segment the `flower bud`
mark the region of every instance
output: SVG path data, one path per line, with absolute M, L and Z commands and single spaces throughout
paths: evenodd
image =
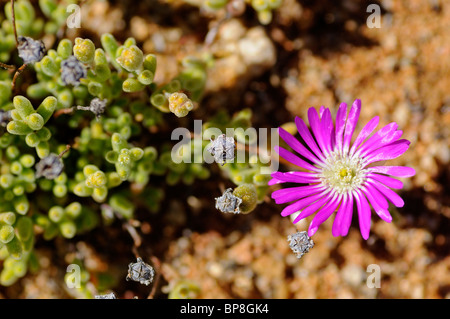
M 176 92 L 171 94 L 168 98 L 169 102 L 169 107 L 170 111 L 176 115 L 178 117 L 183 117 L 187 115 L 193 108 L 194 106 L 192 101 L 183 93 Z
M 92 63 L 94 59 L 95 51 L 95 47 L 94 43 L 90 40 L 88 39 L 76 38 L 75 40 L 75 44 L 73 48 L 73 53 L 77 60 L 83 63 L 88 64 Z
M 120 55 L 116 60 L 123 68 L 129 72 L 132 72 L 137 70 L 141 67 L 144 60 L 143 52 L 135 45 L 131 45 L 130 47 L 126 48 L 123 49 Z
M 233 195 L 241 199 L 242 201 L 241 205 L 239 206 L 241 213 L 245 214 L 249 213 L 255 209 L 257 204 L 257 192 L 255 186 L 252 184 L 243 184 L 239 186 L 233 191 Z
M 105 173 L 99 170 L 89 175 L 86 180 L 86 186 L 93 188 L 97 188 L 102 187 L 106 184 L 107 180 Z

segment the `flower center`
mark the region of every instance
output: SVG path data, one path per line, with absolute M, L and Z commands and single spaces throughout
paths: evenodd
M 361 158 L 353 157 L 353 158 L 333 152 L 327 157 L 320 178 L 323 184 L 331 188 L 341 194 L 349 192 L 360 187 L 363 183 L 365 181 L 366 171 L 363 167 Z

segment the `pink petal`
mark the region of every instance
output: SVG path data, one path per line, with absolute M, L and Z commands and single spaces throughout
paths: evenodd
M 328 195 L 322 198 L 316 202 L 312 203 L 311 205 L 307 207 L 303 210 L 301 212 L 295 219 L 293 222 L 294 224 L 300 221 L 300 220 L 309 216 L 315 212 L 321 207 L 325 204 L 327 203 L 327 202 L 331 197 L 331 193 L 328 193 Z
M 377 166 L 368 168 L 371 172 L 376 172 L 378 173 L 390 175 L 398 177 L 410 177 L 415 175 L 415 171 L 413 168 L 402 166 Z
M 302 199 L 294 203 L 287 206 L 282 210 L 281 215 L 284 217 L 288 216 L 300 210 L 314 202 L 318 200 L 321 201 L 327 193 L 328 192 L 321 192 L 321 193 L 310 196 Z
M 356 150 L 365 139 L 371 134 L 378 124 L 379 122 L 379 117 L 377 116 L 373 118 L 363 127 L 357 138 L 351 148 L 350 153 L 352 155 L 354 154 Z
M 365 159 L 365 165 L 375 162 L 388 160 L 396 158 L 406 152 L 411 142 L 405 139 L 401 140 L 397 141 L 382 147 L 374 151 L 367 155 Z
M 291 163 L 298 166 L 308 170 L 319 172 L 321 170 L 320 169 L 314 166 L 295 155 L 288 151 L 282 147 L 278 146 L 275 146 L 274 149 L 279 155 Z
M 327 107 L 323 113 L 321 121 L 321 133 L 324 144 L 324 147 L 327 149 L 328 153 L 331 153 L 334 147 L 331 137 L 333 136 L 333 131 L 334 127 L 332 118 L 330 110 Z
M 390 189 L 383 185 L 379 183 L 373 183 L 373 186 L 377 188 L 383 195 L 397 207 L 402 207 L 404 206 L 404 202 L 402 198 L 396 193 Z
M 361 107 L 361 102 L 358 98 L 357 100 L 355 100 L 350 111 L 346 124 L 344 135 L 344 139 L 343 152 L 347 153 L 349 149 L 352 136 L 359 118 Z
M 312 107 L 308 109 L 308 118 L 311 129 L 318 144 L 323 154 L 327 154 L 328 153 L 322 136 L 321 124 L 316 110 Z
M 371 137 L 364 143 L 362 145 L 358 151 L 355 153 L 358 155 L 368 150 L 372 150 L 375 149 L 373 146 L 384 137 L 395 132 L 398 126 L 398 124 L 394 122 L 391 123 L 385 126 L 380 129 Z
M 269 180 L 268 185 L 271 186 L 277 184 L 284 183 L 285 181 L 280 180 L 276 178 L 271 178 L 273 179 Z
M 273 180 L 269 181 L 269 185 L 270 185 L 287 182 L 298 183 L 315 183 L 319 181 L 314 175 L 314 174 L 306 172 L 285 172 L 287 173 L 279 172 L 275 172 L 271 174 Z
M 403 188 L 403 183 L 400 181 L 396 179 L 386 176 L 374 173 L 371 173 L 367 175 L 368 180 L 369 179 L 372 179 L 382 183 L 389 187 L 396 189 L 400 189 Z
M 296 187 L 274 191 L 271 196 L 277 204 L 282 204 L 308 196 L 314 195 L 320 191 L 323 191 L 325 187 L 321 185 L 311 185 L 309 186 L 304 186 Z
M 312 136 L 310 131 L 302 119 L 296 116 L 295 121 L 298 131 L 302 138 L 306 143 L 315 155 L 319 157 L 320 160 L 325 161 L 325 158 L 322 152 L 318 147 L 313 137 Z
M 347 113 L 347 104 L 345 103 L 341 103 L 336 116 L 336 125 L 335 136 L 336 146 L 338 150 L 342 150 L 343 140 L 343 134 L 344 132 Z
M 272 192 L 271 197 L 274 199 L 278 199 L 285 196 L 295 193 L 302 193 L 305 191 L 310 190 L 321 189 L 325 189 L 326 187 L 320 184 L 315 184 L 313 185 L 301 186 L 285 188 L 283 189 L 279 189 Z
M 353 213 L 354 196 L 350 193 L 349 196 L 347 205 L 342 220 L 341 236 L 346 236 L 348 233 L 351 224 Z
M 288 132 L 282 128 L 280 126 L 278 129 L 279 136 L 295 151 L 306 158 L 317 164 L 321 163 L 321 161 L 304 146 L 293 136 Z
M 320 107 L 319 113 L 321 120 L 326 109 L 323 105 Z
M 380 218 L 389 223 L 393 220 L 388 210 L 389 205 L 385 197 L 373 187 L 368 184 L 366 185 L 367 189 L 365 188 L 362 189 L 369 201 Z
M 332 231 L 333 236 L 335 237 L 339 236 L 342 232 L 342 226 L 346 211 L 348 202 L 349 202 L 347 193 L 343 194 L 343 199 L 333 222 Z
M 308 234 L 309 236 L 313 236 L 316 232 L 321 224 L 330 217 L 333 212 L 335 212 L 336 209 L 341 201 L 343 195 L 339 195 L 335 194 L 333 199 L 324 206 L 317 214 L 313 219 L 310 225 L 308 230 Z
M 385 136 L 373 144 L 370 148 L 365 150 L 366 151 L 361 152 L 359 156 L 363 157 L 369 154 L 375 150 L 379 149 L 384 146 L 390 144 L 391 144 L 399 139 L 403 133 L 403 132 L 399 130 Z
M 366 240 L 368 239 L 370 231 L 371 213 L 370 207 L 364 195 L 358 190 L 354 193 L 354 196 L 357 202 L 357 206 L 359 221 L 360 229 L 362 237 Z

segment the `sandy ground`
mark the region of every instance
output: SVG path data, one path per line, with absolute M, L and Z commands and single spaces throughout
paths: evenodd
M 382 1 L 381 28 L 367 28 L 367 2 L 353 1 L 304 1 L 285 0 L 270 26 L 261 27 L 248 8 L 244 16 L 227 21 L 219 28 L 218 36 L 209 49 L 219 58 L 210 72 L 208 91 L 194 117 L 201 119 L 220 107 L 235 111 L 245 107 L 253 108 L 255 127 L 276 127 L 292 120 L 296 115 L 305 118 L 308 107 L 326 105 L 335 113 L 339 103 L 361 99 L 363 106 L 358 129 L 375 115 L 380 116 L 380 126 L 396 121 L 411 145 L 407 153 L 389 164 L 415 167 L 417 175 L 404 181 L 405 187 L 400 193 L 406 204 L 402 209 L 391 208 L 395 221 L 389 225 L 373 215 L 371 235 L 367 242 L 361 238 L 356 217 L 347 238 L 334 238 L 331 233 L 332 220 L 327 221 L 314 236 L 315 247 L 299 260 L 291 253 L 286 237 L 298 230 L 307 230 L 310 219 L 294 226 L 289 219 L 280 216 L 281 207 L 268 200 L 247 216 L 225 216 L 214 209 L 209 189 L 219 194 L 219 183 L 231 186 L 217 171 L 208 182 L 190 187 L 173 187 L 160 213 L 150 216 L 144 211 L 139 216 L 151 226 L 144 238 L 144 249 L 158 257 L 162 264 L 162 278 L 156 296 L 162 298 L 181 281 L 188 280 L 200 287 L 197 298 L 450 298 L 450 202 L 449 198 L 450 120 L 450 3 L 446 1 Z M 215 26 L 215 17 L 199 15 L 198 9 L 176 2 L 156 4 L 144 1 L 137 6 L 126 10 L 126 1 L 116 1 L 111 4 L 96 2 L 83 8 L 84 15 L 82 36 L 95 36 L 96 32 L 112 32 L 122 39 L 134 35 L 146 52 L 157 52 L 159 58 L 157 80 L 163 82 L 177 72 L 176 62 L 180 57 L 205 50 L 202 43 L 208 29 Z M 71 253 L 82 250 L 93 282 L 103 273 L 110 273 L 115 279 L 109 288 L 117 292 L 120 298 L 145 297 L 149 290 L 124 281 L 128 263 L 133 260 L 129 239 L 119 225 L 102 227 L 93 234 L 77 237 L 71 242 L 60 240 L 50 244 L 40 240 L 36 246 L 42 268 L 39 274 L 30 274 L 13 287 L 0 289 L 0 297 L 50 298 L 71 296 L 62 287 L 62 278 Z M 380 288 L 368 288 L 367 281 L 372 272 L 367 267 L 374 264 L 380 268 Z

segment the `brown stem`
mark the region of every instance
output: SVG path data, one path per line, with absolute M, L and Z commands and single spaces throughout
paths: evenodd
M 63 114 L 69 114 L 73 113 L 74 109 L 73 107 L 71 108 L 66 108 L 57 110 L 54 114 L 55 119 L 56 118 Z
M 14 0 L 11 0 L 12 8 L 12 20 L 13 28 L 16 44 L 19 45 L 19 43 L 18 39 L 16 26 L 15 19 L 15 9 Z
M 15 84 L 18 77 L 25 69 L 27 65 L 28 64 L 24 64 L 18 69 L 17 69 L 16 73 L 14 75 L 12 83 L 12 90 L 13 92 L 15 88 Z
M 151 291 L 147 298 L 148 299 L 153 299 L 156 292 L 156 290 L 158 286 L 161 274 L 161 264 L 159 260 L 156 256 L 152 256 L 151 259 L 154 266 L 155 272 L 155 280 Z
M 142 240 L 140 236 L 137 232 L 135 228 L 128 222 L 124 222 L 123 226 L 128 232 L 132 238 L 133 239 L 134 247 L 136 247 L 136 250 L 142 244 Z
M 133 244 L 132 251 L 132 252 L 136 259 L 140 256 L 138 252 L 138 250 L 136 246 L 134 245 Z
M 66 145 L 66 149 L 61 152 L 58 156 L 59 159 L 63 158 L 62 157 L 71 147 L 70 145 Z
M 15 66 L 14 65 L 10 65 L 0 62 L 0 67 L 7 69 L 15 69 Z

